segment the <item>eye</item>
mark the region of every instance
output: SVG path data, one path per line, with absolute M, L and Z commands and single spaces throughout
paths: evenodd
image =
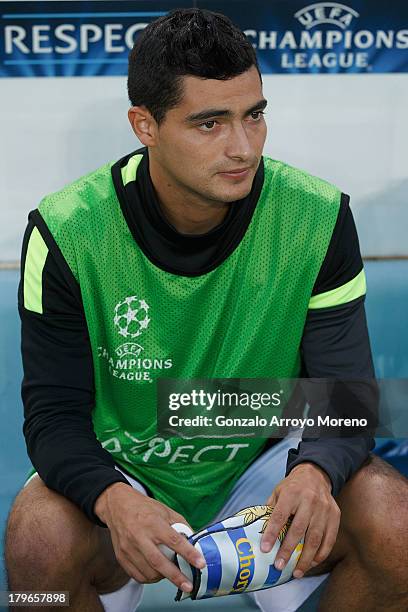
M 252 119 L 255 121 L 260 121 L 262 117 L 265 113 L 264 111 L 260 110 L 258 111 L 253 111 L 251 114 Z
M 202 131 L 212 131 L 216 123 L 216 121 L 214 120 L 210 120 L 203 123 L 198 126 Z

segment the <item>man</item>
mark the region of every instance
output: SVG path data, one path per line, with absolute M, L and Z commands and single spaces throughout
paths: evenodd
M 299 540 L 305 536 L 305 546 L 294 577 L 332 572 L 321 605 L 323 610 L 401 610 L 407 607 L 406 481 L 383 462 L 368 455 L 373 443 L 370 438 L 303 440 L 295 450 L 288 441 L 247 440 L 165 439 L 156 434 L 155 380 L 159 377 L 299 377 L 374 377 L 364 312 L 364 272 L 347 196 L 329 184 L 262 155 L 266 132 L 261 78 L 252 45 L 224 16 L 201 10 L 177 10 L 149 25 L 132 50 L 129 66 L 130 125 L 144 147 L 49 196 L 31 213 L 23 247 L 22 280 L 19 291 L 24 369 L 25 434 L 29 455 L 37 473 L 17 496 L 7 524 L 6 561 L 10 589 L 69 590 L 72 610 L 133 610 L 140 600 L 142 585 L 166 578 L 185 591 L 192 591 L 187 579 L 162 553 L 158 545 L 166 545 L 200 568 L 204 560 L 170 525 L 179 521 L 198 529 L 243 500 L 244 487 L 256 481 L 250 503 L 270 503 L 275 507 L 262 540 L 266 552 L 291 514 L 294 519 L 277 557 L 276 568 L 282 569 Z M 257 594 L 256 602 L 262 610 L 275 610 L 276 589 Z

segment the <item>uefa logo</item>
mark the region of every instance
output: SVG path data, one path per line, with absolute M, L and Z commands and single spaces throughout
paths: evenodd
M 309 29 L 318 25 L 325 24 L 331 24 L 336 25 L 344 30 L 349 27 L 353 19 L 360 16 L 355 10 L 342 4 L 331 2 L 323 2 L 310 5 L 300 10 L 294 15 L 305 29 Z

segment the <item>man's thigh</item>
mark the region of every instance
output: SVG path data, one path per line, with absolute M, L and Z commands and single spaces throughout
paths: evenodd
M 51 549 L 58 550 L 65 547 L 67 551 L 78 551 L 78 558 L 83 559 L 89 573 L 90 582 L 94 585 L 98 593 L 110 592 L 120 588 L 129 581 L 129 577 L 117 561 L 113 548 L 109 530 L 92 523 L 78 507 L 65 497 L 47 487 L 37 473 L 33 474 L 17 495 L 9 514 L 9 530 L 13 524 L 18 528 L 28 531 L 32 523 L 31 538 L 48 540 Z
M 376 455 L 371 454 L 360 468 L 344 486 L 336 499 L 341 511 L 341 520 L 336 543 L 327 559 L 306 573 L 306 576 L 313 576 L 330 571 L 348 554 L 357 554 L 362 559 L 370 555 L 370 548 L 383 548 L 383 554 L 391 556 L 394 560 L 401 557 L 397 550 L 390 550 L 392 543 L 388 535 L 397 531 L 400 522 L 407 523 L 408 491 L 408 479 L 396 470 L 392 466 Z M 401 548 L 406 549 L 407 538 L 401 542 Z M 377 540 L 383 539 L 382 545 Z

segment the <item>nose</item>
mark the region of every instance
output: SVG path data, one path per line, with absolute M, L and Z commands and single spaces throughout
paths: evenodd
M 240 121 L 238 123 L 231 125 L 231 129 L 228 136 L 226 147 L 226 154 L 229 158 L 243 161 L 247 161 L 251 159 L 251 147 L 245 127 Z

